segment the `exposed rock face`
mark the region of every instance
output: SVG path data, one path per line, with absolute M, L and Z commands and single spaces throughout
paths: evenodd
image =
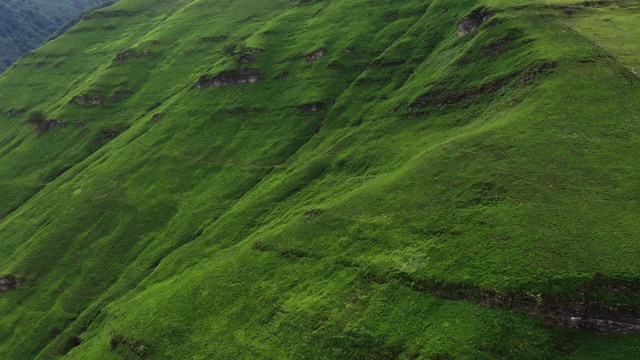
M 243 63 L 249 63 L 253 62 L 257 60 L 255 56 L 247 53 L 240 56 L 240 62 Z
M 311 53 L 306 55 L 305 57 L 307 61 L 314 61 L 323 57 L 325 53 L 325 48 L 321 48 Z
M 41 133 L 45 133 L 51 130 L 57 126 L 63 124 L 58 120 L 49 120 L 47 121 L 46 121 L 36 125 L 36 127 L 37 131 Z
M 7 275 L 0 277 L 0 293 L 11 291 L 16 289 L 23 284 L 23 281 L 16 278 L 15 276 L 11 275 Z
M 73 98 L 70 103 L 81 105 L 89 104 L 94 105 L 98 105 L 102 103 L 102 97 L 99 95 L 80 95 Z
M 519 83 L 523 84 L 528 85 L 532 83 L 534 79 L 552 70 L 557 66 L 557 62 L 553 61 L 547 61 L 532 67 L 523 74 Z
M 132 51 L 124 51 L 126 52 L 118 53 L 116 56 L 115 61 L 125 61 L 135 56 L 135 53 Z
M 213 77 L 206 75 L 201 76 L 198 81 L 193 87 L 199 89 L 202 88 L 213 87 L 230 86 L 235 84 L 250 83 L 254 83 L 261 80 L 261 75 L 258 69 L 244 69 L 224 71 Z
M 112 103 L 115 103 L 120 101 L 120 96 L 126 96 L 131 95 L 134 93 L 133 90 L 117 90 L 113 96 L 109 97 L 109 101 Z
M 161 113 L 157 114 L 154 114 L 152 118 L 152 120 L 156 122 L 162 119 L 163 118 L 163 114 L 159 114 Z
M 240 59 L 239 59 L 241 63 L 249 63 L 253 62 L 257 60 L 257 58 L 254 54 L 261 54 L 265 52 L 265 50 L 261 48 L 248 47 L 241 50 L 240 55 Z
M 261 48 L 249 47 L 245 49 L 245 52 L 256 54 L 261 54 L 265 52 L 265 50 Z
M 472 12 L 470 15 L 464 17 L 460 22 L 457 29 L 458 37 L 462 37 L 476 30 L 480 25 L 486 21 L 493 15 L 489 9 L 481 7 Z
M 299 108 L 301 111 L 310 112 L 319 112 L 325 109 L 326 107 L 325 103 L 319 102 L 313 102 L 315 103 L 311 103 L 300 106 Z
M 151 51 L 147 50 L 142 51 L 132 50 L 128 50 L 117 54 L 114 60 L 114 61 L 118 62 L 122 62 L 128 60 L 132 58 L 137 58 L 143 56 L 147 56 L 151 55 Z
M 562 295 L 544 294 L 520 291 L 503 291 L 464 285 L 447 284 L 437 280 L 419 280 L 406 273 L 393 274 L 390 278 L 368 273 L 363 278 L 379 283 L 386 283 L 392 278 L 398 280 L 413 290 L 432 294 L 444 299 L 455 300 L 465 300 L 473 302 L 485 307 L 520 311 L 534 318 L 556 326 L 572 329 L 584 329 L 606 333 L 635 333 L 640 332 L 640 307 L 636 305 L 627 305 L 618 301 L 635 295 L 640 289 L 638 284 L 611 278 L 596 278 L 583 284 L 576 293 L 570 296 Z M 615 300 L 605 300 L 608 296 Z

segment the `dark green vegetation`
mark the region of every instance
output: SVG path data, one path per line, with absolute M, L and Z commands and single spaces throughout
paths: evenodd
M 0 0 L 0 72 L 2 72 L 23 54 L 39 46 L 59 28 L 72 19 L 77 17 L 88 7 L 101 3 L 101 0 Z
M 640 83 L 632 69 L 639 61 L 636 1 L 585 3 L 568 1 L 335 0 L 315 1 L 272 0 L 125 0 L 92 14 L 59 38 L 26 56 L 0 80 L 0 358 L 15 359 L 233 359 L 237 358 L 352 359 L 632 359 L 639 353 L 640 239 Z

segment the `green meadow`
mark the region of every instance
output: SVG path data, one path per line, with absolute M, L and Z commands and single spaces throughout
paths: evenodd
M 89 15 L 63 35 L 26 55 L 0 77 L 0 276 L 14 276 L 20 284 L 0 293 L 0 359 L 634 359 L 640 351 L 640 83 L 636 72 L 640 67 L 639 1 L 632 0 L 590 2 L 521 0 L 314 0 L 123 0 Z M 476 19 L 473 31 L 458 32 L 464 19 Z

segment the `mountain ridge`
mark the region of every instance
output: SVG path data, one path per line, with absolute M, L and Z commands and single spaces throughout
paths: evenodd
M 31 53 L 0 77 L 0 188 L 4 200 L 0 207 L 0 274 L 12 275 L 23 284 L 0 295 L 0 355 L 15 358 L 379 358 L 619 358 L 636 354 L 638 334 L 609 335 L 552 326 L 509 306 L 482 307 L 482 301 L 451 301 L 420 291 L 434 284 L 472 298 L 477 290 L 550 306 L 586 300 L 598 307 L 638 310 L 636 247 L 635 157 L 638 80 L 626 66 L 571 28 L 588 18 L 627 13 L 626 0 L 598 9 L 576 5 L 567 13 L 537 1 L 485 1 L 323 2 L 269 1 L 258 7 L 250 1 L 124 1 L 93 13 L 58 39 Z M 483 7 L 493 14 L 462 37 L 457 33 L 463 19 Z M 28 122 L 34 111 L 42 111 L 48 124 L 43 132 Z M 259 72 L 259 82 L 235 77 Z M 205 83 L 229 85 L 194 88 L 204 76 Z

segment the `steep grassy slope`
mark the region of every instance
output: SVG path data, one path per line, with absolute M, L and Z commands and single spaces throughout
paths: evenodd
M 596 9 L 567 1 L 374 1 L 123 0 L 116 5 L 93 13 L 63 36 L 26 56 L 0 79 L 0 274 L 11 275 L 0 297 L 0 357 L 15 359 L 323 358 L 332 359 L 633 358 L 640 348 L 640 325 L 638 189 L 640 83 L 631 69 L 640 57 L 630 46 L 617 53 L 623 44 L 586 30 L 601 12 L 614 12 L 630 25 L 638 2 L 603 3 Z M 477 29 L 459 37 L 460 22 L 477 21 Z M 28 122 L 34 111 L 45 112 L 46 121 Z M 637 30 L 628 25 L 623 35 L 637 40 Z
M 19 58 L 23 54 L 39 46 L 62 26 L 73 18 L 80 15 L 87 8 L 100 4 L 102 0 L 2 0 L 0 4 L 0 73 Z

